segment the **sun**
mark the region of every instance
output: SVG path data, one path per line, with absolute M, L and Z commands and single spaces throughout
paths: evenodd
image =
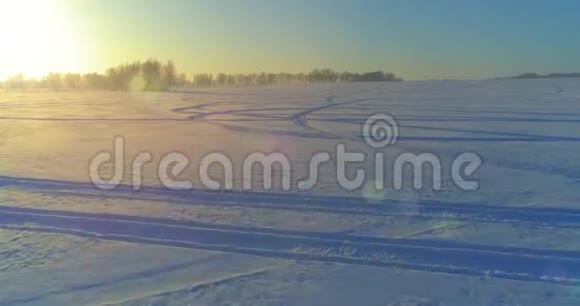
M 50 72 L 78 72 L 82 70 L 78 45 L 75 39 L 73 23 L 64 9 L 64 2 L 57 0 L 0 0 L 0 28 L 2 34 L 0 38 L 0 80 L 10 75 L 20 73 L 28 77 L 40 78 Z

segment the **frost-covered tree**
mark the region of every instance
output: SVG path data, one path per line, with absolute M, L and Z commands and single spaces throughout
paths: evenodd
M 162 70 L 162 78 L 165 91 L 166 90 L 170 89 L 171 87 L 175 85 L 175 82 L 177 78 L 177 73 L 175 65 L 170 59 L 168 62 L 163 65 Z

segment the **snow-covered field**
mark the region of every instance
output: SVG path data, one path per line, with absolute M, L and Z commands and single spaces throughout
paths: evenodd
M 580 303 L 580 140 L 580 79 L 547 79 L 343 84 L 211 89 L 189 89 L 168 93 L 82 92 L 0 92 L 0 305 L 324 305 L 575 305 Z M 433 153 L 443 161 L 442 191 L 412 189 L 409 181 L 400 191 L 388 183 L 383 193 L 367 186 L 350 192 L 341 188 L 330 166 L 324 168 L 313 190 L 264 190 L 259 174 L 254 178 L 252 191 L 243 191 L 240 171 L 234 172 L 234 191 L 212 191 L 205 189 L 196 170 L 205 154 L 219 151 L 232 159 L 235 169 L 241 168 L 243 158 L 253 152 L 282 152 L 291 159 L 293 183 L 307 176 L 310 157 L 320 151 L 334 152 L 337 144 L 345 144 L 349 151 L 377 152 L 361 140 L 361 127 L 367 116 L 386 112 L 396 119 L 400 129 L 397 143 L 382 150 L 389 160 L 402 153 Z M 130 161 L 143 151 L 153 154 L 153 162 L 144 166 L 144 189 L 133 192 L 129 161 L 125 166 L 124 184 L 113 191 L 98 190 L 89 181 L 89 161 L 99 152 L 112 151 L 115 136 L 122 136 L 126 141 L 125 160 Z M 472 178 L 480 182 L 478 191 L 462 191 L 452 183 L 448 164 L 462 152 L 476 152 L 484 162 Z M 164 187 L 157 174 L 161 157 L 177 151 L 191 159 L 191 165 L 175 179 L 193 181 L 194 190 L 173 191 Z M 369 160 L 348 169 L 351 175 L 359 166 L 370 171 L 374 166 Z

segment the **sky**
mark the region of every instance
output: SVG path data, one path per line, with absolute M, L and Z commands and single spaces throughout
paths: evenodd
M 476 79 L 512 75 L 529 72 L 543 73 L 580 71 L 580 1 L 572 0 L 541 1 L 537 0 L 436 0 L 167 0 L 0 0 L 0 26 L 4 34 L 0 41 L 0 78 L 19 72 L 31 77 L 39 77 L 49 72 L 104 72 L 107 67 L 130 61 L 152 57 L 162 60 L 172 59 L 183 73 L 306 72 L 316 68 L 328 68 L 360 72 L 382 70 L 394 73 L 406 79 Z

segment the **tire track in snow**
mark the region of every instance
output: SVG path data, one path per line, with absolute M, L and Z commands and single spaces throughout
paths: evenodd
M 310 108 L 294 114 L 291 116 L 291 120 L 294 125 L 304 129 L 312 131 L 316 133 L 324 136 L 324 138 L 331 139 L 340 139 L 341 137 L 325 131 L 317 129 L 310 125 L 309 121 L 307 116 L 312 113 L 320 110 L 327 109 L 337 106 L 337 103 L 333 102 L 336 96 L 331 96 L 326 99 L 329 104 L 312 108 Z M 354 100 L 349 102 L 343 102 L 346 103 L 354 103 Z
M 0 187 L 16 187 L 32 191 L 56 195 L 78 196 L 100 198 L 120 199 L 175 203 L 184 205 L 250 208 L 297 211 L 301 212 L 316 212 L 376 216 L 399 216 L 407 218 L 428 219 L 438 219 L 460 221 L 471 221 L 489 223 L 502 223 L 538 227 L 571 228 L 580 228 L 580 210 L 565 208 L 515 207 L 494 205 L 479 203 L 458 203 L 454 204 L 432 201 L 407 202 L 390 200 L 375 201 L 370 203 L 365 198 L 325 196 L 314 196 L 286 193 L 196 190 L 192 191 L 172 191 L 159 187 L 146 187 L 137 192 L 132 190 L 130 186 L 120 186 L 115 190 L 103 192 L 97 189 L 89 183 L 69 182 L 50 180 L 4 177 L 0 176 Z
M 3 207 L 0 211 L 0 228 L 14 230 L 61 234 L 126 242 L 207 250 L 293 260 L 302 260 L 381 267 L 397 267 L 417 270 L 528 281 L 539 281 L 566 284 L 580 284 L 580 252 L 505 247 L 425 240 L 395 239 L 312 232 L 286 231 L 263 228 L 243 228 L 220 225 L 207 225 L 143 217 L 79 213 Z M 564 273 L 554 274 L 556 270 Z
M 333 138 L 340 139 L 345 137 L 333 134 L 329 132 L 315 128 L 309 122 L 308 115 L 318 111 L 330 109 L 335 107 L 359 103 L 373 100 L 373 98 L 362 98 L 341 102 L 335 102 L 337 96 L 333 95 L 326 98 L 327 104 L 319 106 L 308 108 L 298 113 L 292 114 L 291 119 L 292 123 L 297 126 L 305 129 L 313 131 L 329 138 Z M 384 93 L 381 89 L 374 89 L 377 91 L 374 95 L 378 97 Z M 366 90 L 362 92 L 368 92 Z M 355 93 L 355 95 L 359 93 Z

